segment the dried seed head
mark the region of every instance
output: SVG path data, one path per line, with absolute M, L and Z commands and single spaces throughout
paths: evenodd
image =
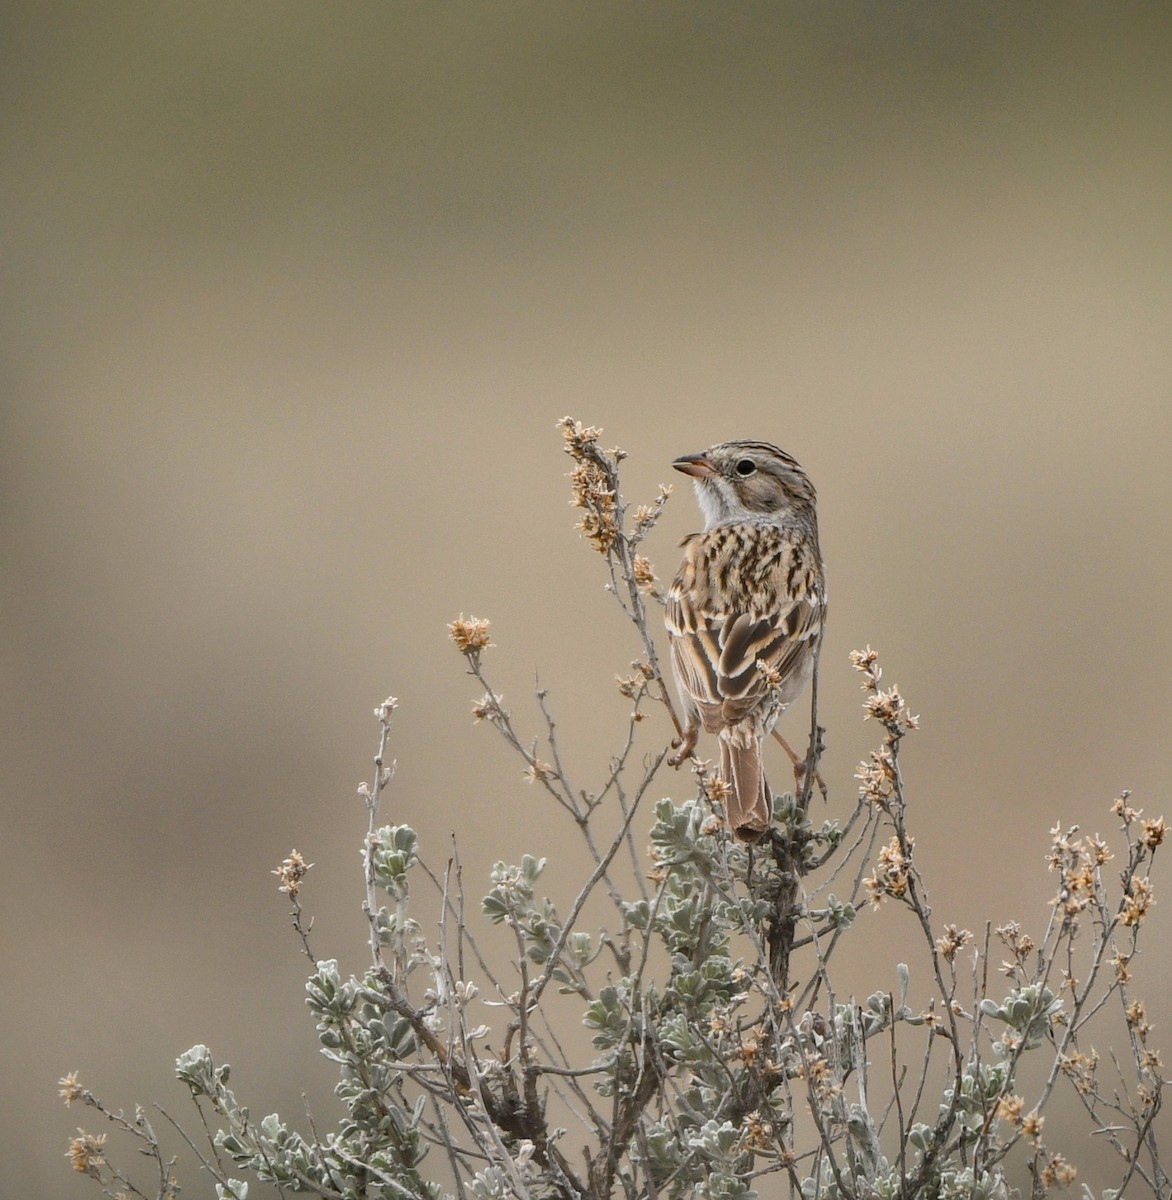
M 1128 803 L 1131 792 L 1125 789 L 1114 801 L 1111 807 L 1111 811 L 1122 818 L 1125 826 L 1129 825 L 1136 819 L 1142 815 L 1142 810 L 1133 809 Z
M 472 714 L 476 722 L 487 720 L 494 722 L 502 720 L 505 715 L 503 707 L 503 696 L 490 691 L 472 705 Z
M 1138 926 L 1143 920 L 1150 908 L 1155 903 L 1151 883 L 1147 877 L 1132 877 L 1122 901 L 1120 919 L 1125 926 Z
M 1002 1097 L 998 1103 L 997 1110 L 997 1116 L 1001 1119 L 1005 1120 L 1016 1128 L 1020 1128 L 1023 1117 L 1024 1101 L 1021 1096 L 1014 1094 L 1009 1094 Z
M 1042 1182 L 1048 1187 L 1058 1186 L 1067 1190 L 1077 1177 L 1077 1169 L 1060 1154 L 1053 1153 L 1041 1173 Z
M 874 875 L 864 880 L 872 907 L 878 908 L 884 896 L 902 898 L 907 894 L 910 872 L 910 862 L 904 853 L 897 836 L 893 835 L 888 844 L 881 848 Z M 915 842 L 909 837 L 907 843 L 910 851 Z
M 307 863 L 297 850 L 293 849 L 288 857 L 282 862 L 281 866 L 271 872 L 281 880 L 278 890 L 293 898 L 298 895 L 301 885 L 308 871 L 314 864 Z
M 1154 849 L 1164 841 L 1167 831 L 1167 827 L 1164 817 L 1143 821 L 1143 842 L 1150 849 Z
M 576 456 L 585 447 L 595 447 L 602 431 L 600 428 L 585 426 L 567 415 L 557 423 L 567 444 L 566 451 Z
M 99 1176 L 99 1168 L 107 1164 L 104 1156 L 105 1134 L 92 1135 L 79 1128 L 77 1137 L 70 1139 L 69 1148 L 66 1155 L 75 1171 L 95 1177 Z
M 448 625 L 449 635 L 460 651 L 467 655 L 478 655 L 481 651 L 494 645 L 490 640 L 488 631 L 491 621 L 471 616 L 467 618 L 461 613 L 459 617 Z
M 524 780 L 529 783 L 551 779 L 556 775 L 555 769 L 551 764 L 535 759 L 526 769 L 523 773 Z
M 640 555 L 635 555 L 633 562 L 633 574 L 637 585 L 646 590 L 653 590 L 657 582 L 657 578 L 653 567 L 649 559 Z
M 855 773 L 855 778 L 860 781 L 859 793 L 861 798 L 874 805 L 886 808 L 894 795 L 896 778 L 895 765 L 890 747 L 885 745 L 878 750 L 870 752 L 869 761 L 860 764 Z
M 945 926 L 943 936 L 937 939 L 936 945 L 941 954 L 950 962 L 954 960 L 957 953 L 973 940 L 973 934 L 966 929 L 958 929 L 953 923 Z

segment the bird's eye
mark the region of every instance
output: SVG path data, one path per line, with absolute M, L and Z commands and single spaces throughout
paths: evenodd
M 740 460 L 736 463 L 734 468 L 739 476 L 746 477 L 752 474 L 757 470 L 756 465 L 752 459 L 745 458 Z

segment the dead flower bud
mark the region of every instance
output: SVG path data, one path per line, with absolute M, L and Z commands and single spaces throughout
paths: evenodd
M 673 491 L 670 485 L 660 484 L 656 500 L 652 503 L 640 505 L 634 510 L 630 540 L 632 544 L 636 544 L 645 537 L 661 516 L 667 500 Z
M 615 546 L 619 537 L 619 528 L 612 510 L 588 511 L 575 528 L 601 553 L 605 555 Z
M 556 772 L 553 766 L 540 760 L 535 759 L 527 768 L 523 775 L 526 782 L 531 783 L 550 779 L 555 777 Z
M 578 462 L 569 474 L 572 484 L 571 506 L 592 510 L 598 509 L 613 510 L 615 506 L 614 491 L 606 473 L 599 465 L 592 461 Z
M 1096 835 L 1091 835 L 1086 838 L 1086 844 L 1096 866 L 1103 866 L 1114 857 L 1106 843 Z
M 996 928 L 995 932 L 1002 941 L 1014 954 L 1020 964 L 1032 953 L 1035 944 L 1033 940 L 1028 934 L 1024 934 L 1019 923 L 1012 921 Z
M 598 439 L 602 432 L 600 428 L 585 426 L 567 415 L 557 423 L 557 427 L 561 429 L 564 438 L 567 443 L 567 452 L 573 453 L 575 449 L 579 449 L 584 446 L 596 444 Z
M 465 618 L 462 613 L 456 620 L 448 624 L 449 635 L 460 651 L 467 655 L 478 655 L 481 651 L 494 645 L 490 640 L 488 631 L 490 626 L 490 620 L 471 617 Z
M 756 669 L 771 692 L 779 690 L 783 681 L 783 676 L 779 668 L 772 662 L 765 658 L 757 658 L 756 663 Z
M 966 945 L 972 941 L 973 934 L 966 929 L 958 929 L 953 923 L 945 926 L 943 936 L 937 940 L 936 945 L 941 954 L 950 962 L 954 960 L 957 953 Z
M 894 794 L 896 777 L 895 766 L 890 747 L 884 746 L 878 750 L 870 752 L 869 761 L 861 763 L 854 774 L 860 783 L 859 792 L 861 798 L 874 805 L 885 806 Z
M 1022 1115 L 1024 1107 L 1024 1101 L 1021 1096 L 1014 1094 L 1009 1094 L 1002 1097 L 998 1103 L 997 1110 L 997 1116 L 1001 1119 L 1005 1120 L 1015 1127 L 1020 1127 L 1022 1120 Z
M 910 862 L 904 855 L 897 836 L 893 836 L 887 845 L 880 849 L 878 861 L 874 875 L 864 880 L 872 907 L 878 908 L 884 895 L 902 899 L 907 893 L 910 871 Z M 908 841 L 909 849 L 914 846 L 914 841 L 909 836 Z
M 1074 1051 L 1069 1057 L 1060 1057 L 1059 1064 L 1064 1074 L 1068 1077 L 1079 1094 L 1085 1096 L 1089 1095 L 1094 1091 L 1095 1075 L 1099 1059 L 1097 1052 L 1092 1048 L 1089 1054 Z
M 1162 843 L 1167 833 L 1167 827 L 1164 817 L 1143 821 L 1143 840 L 1148 849 L 1154 849 Z
M 491 692 L 486 692 L 484 696 L 473 704 L 472 711 L 475 723 L 485 720 L 496 721 L 505 714 L 502 705 L 503 699 L 501 695 Z
M 1139 999 L 1131 999 L 1125 1011 L 1127 1023 L 1134 1029 L 1141 1041 L 1146 1039 L 1151 1027 L 1147 1020 L 1145 1003 Z
M 66 1155 L 75 1171 L 97 1177 L 100 1167 L 105 1165 L 104 1148 L 106 1141 L 106 1134 L 92 1135 L 79 1128 L 77 1137 L 70 1139 L 69 1148 Z
M 850 660 L 854 668 L 862 673 L 872 677 L 875 683 L 881 676 L 881 669 L 877 667 L 878 653 L 868 645 L 865 651 L 850 651 Z M 866 682 L 863 686 L 870 686 Z
M 634 675 L 625 677 L 616 674 L 615 679 L 618 689 L 621 695 L 629 699 L 634 699 L 638 690 L 643 686 L 643 679 Z
M 891 733 L 901 735 L 905 732 L 919 727 L 919 717 L 908 712 L 906 704 L 895 685 L 885 691 L 875 690 L 864 702 L 867 718 L 874 718 L 880 721 Z
M 852 664 L 864 677 L 862 688 L 870 694 L 864 702 L 866 719 L 875 718 L 883 724 L 892 738 L 902 737 L 907 731 L 919 728 L 920 718 L 908 711 L 906 704 L 895 685 L 883 692 L 879 687 L 882 671 L 877 662 L 878 655 L 869 645 L 865 651 L 852 651 L 850 655 Z
M 617 484 L 616 464 L 627 456 L 617 447 L 605 452 L 599 449 L 597 442 L 601 429 L 587 427 L 566 416 L 558 423 L 566 441 L 565 450 L 576 463 L 570 474 L 572 489 L 571 505 L 586 510 L 577 527 L 601 554 L 609 554 L 621 536 L 616 490 Z
M 1111 811 L 1122 818 L 1125 826 L 1131 824 L 1134 820 L 1142 815 L 1142 810 L 1133 809 L 1128 803 L 1131 794 L 1130 790 L 1124 789 L 1111 805 Z
M 1072 840 L 1078 829 L 1077 825 L 1073 826 L 1064 834 L 1061 825 L 1057 825 L 1050 830 L 1052 845 L 1051 851 L 1047 858 L 1049 870 L 1058 870 L 1071 854 L 1073 849 Z
M 1145 877 L 1133 877 L 1125 894 L 1120 913 L 1120 919 L 1125 926 L 1136 926 L 1141 923 L 1151 906 L 1155 903 L 1152 886 L 1149 879 Z
M 59 1094 L 67 1106 L 71 1105 L 74 1101 L 80 1099 L 85 1092 L 79 1083 L 77 1072 L 70 1072 L 58 1081 Z
M 302 882 L 308 871 L 314 864 L 306 863 L 297 850 L 293 849 L 278 869 L 272 871 L 281 881 L 278 890 L 293 898 L 297 896 Z
M 392 714 L 399 704 L 398 698 L 389 695 L 381 704 L 374 709 L 374 714 L 380 721 L 384 725 L 389 724 Z
M 739 1145 L 743 1150 L 765 1150 L 771 1145 L 773 1136 L 773 1127 L 771 1123 L 764 1121 L 757 1112 L 751 1112 L 742 1119 Z
M 718 804 L 723 807 L 731 796 L 733 791 L 731 783 L 714 774 L 705 777 L 702 783 L 704 793 L 711 803 Z
M 1021 1126 L 1022 1132 L 1036 1142 L 1040 1139 L 1044 1125 L 1044 1117 L 1039 1114 L 1037 1110 L 1033 1110 L 1022 1119 Z
M 1041 1173 L 1042 1182 L 1049 1188 L 1055 1185 L 1067 1190 L 1077 1177 L 1077 1169 L 1060 1154 L 1055 1153 L 1051 1157 Z
M 741 1060 L 746 1066 L 751 1066 L 759 1053 L 760 1046 L 758 1041 L 753 1036 L 743 1040 L 733 1053 L 732 1058 Z
M 657 578 L 650 560 L 643 556 L 635 555 L 633 562 L 633 575 L 638 586 L 646 590 L 655 589 Z

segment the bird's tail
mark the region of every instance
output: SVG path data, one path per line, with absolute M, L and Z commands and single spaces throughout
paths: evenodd
M 772 808 L 770 793 L 763 772 L 761 758 L 762 743 L 760 737 L 744 736 L 745 731 L 729 730 L 733 737 L 721 736 L 721 780 L 729 786 L 725 801 L 728 823 L 735 836 L 742 841 L 755 842 L 763 836 L 771 826 Z

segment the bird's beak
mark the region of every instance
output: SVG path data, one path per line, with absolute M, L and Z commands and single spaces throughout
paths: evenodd
M 717 473 L 715 468 L 709 459 L 703 454 L 695 454 L 682 456 L 673 461 L 672 466 L 683 473 L 698 479 L 708 479 Z

